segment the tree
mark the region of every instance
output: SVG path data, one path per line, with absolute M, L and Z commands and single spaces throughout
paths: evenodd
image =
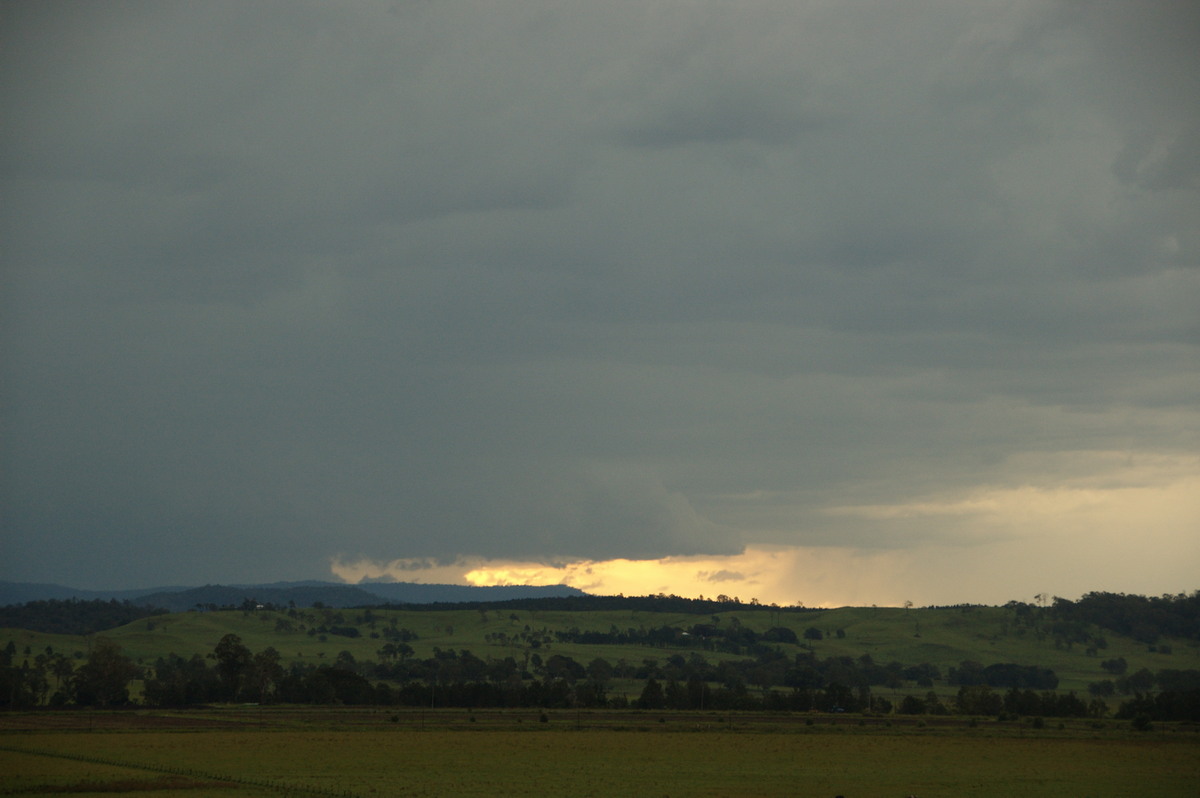
M 1100 663 L 1101 668 L 1106 671 L 1115 675 L 1121 675 L 1125 674 L 1128 668 L 1128 662 L 1122 657 L 1106 660 Z
M 959 713 L 967 715 L 983 715 L 998 714 L 1003 707 L 1003 698 L 992 690 L 989 686 L 980 684 L 960 686 L 956 701 Z
M 61 690 L 64 682 L 72 676 L 74 672 L 74 666 L 70 659 L 62 654 L 55 654 L 51 660 L 49 669 L 51 674 L 55 676 L 56 680 L 56 687 Z
M 106 638 L 96 638 L 88 659 L 74 674 L 73 685 L 76 704 L 93 706 L 115 706 L 129 703 L 128 684 L 141 673 L 138 668 L 129 658 L 125 657 L 117 644 Z
M 1147 692 L 1153 688 L 1155 679 L 1153 673 L 1146 668 L 1142 668 L 1136 672 L 1127 676 L 1123 676 L 1118 679 L 1116 683 L 1117 689 L 1123 693 L 1127 694 L 1137 692 Z
M 791 644 L 798 644 L 799 642 L 796 634 L 792 629 L 785 627 L 773 627 L 763 634 L 763 641 Z
M 563 679 L 572 684 L 587 675 L 586 669 L 572 658 L 564 655 L 554 654 L 546 660 L 544 668 L 546 675 L 551 678 Z
M 164 658 L 159 658 L 153 666 L 153 678 L 147 678 L 144 684 L 143 697 L 146 703 L 155 706 L 187 706 L 219 699 L 222 687 L 215 669 L 209 667 L 198 653 L 187 659 L 175 654 L 170 654 Z
M 214 650 L 213 655 L 217 663 L 216 667 L 222 683 L 225 700 L 236 700 L 242 685 L 243 678 L 250 669 L 253 659 L 252 653 L 242 642 L 237 634 L 229 633 L 221 638 Z
M 40 669 L 30 668 L 27 662 L 16 668 L 10 664 L 0 665 L 0 706 L 10 708 L 32 707 L 39 703 L 45 691 L 45 677 Z
M 686 709 L 688 706 L 688 697 L 686 689 L 675 680 L 671 679 L 667 684 L 664 690 L 664 707 L 674 709 Z
M 304 677 L 296 695 L 288 696 L 287 700 L 326 704 L 337 703 L 348 705 L 372 704 L 376 692 L 365 678 L 351 671 L 327 666 L 322 666 Z
M 950 683 L 965 686 L 977 685 L 985 683 L 984 674 L 984 666 L 979 662 L 971 660 L 963 660 L 957 668 L 951 667 L 948 675 Z
M 665 705 L 665 696 L 661 684 L 653 678 L 649 678 L 637 702 L 638 707 L 644 709 L 662 709 Z
M 602 658 L 594 658 L 589 664 L 586 669 L 588 677 L 592 682 L 601 687 L 605 686 L 613 674 L 613 669 L 610 663 L 606 660 Z
M 250 671 L 257 700 L 261 703 L 265 703 L 273 690 L 282 681 L 284 674 L 283 668 L 280 664 L 281 654 L 273 647 L 269 647 L 254 656 Z

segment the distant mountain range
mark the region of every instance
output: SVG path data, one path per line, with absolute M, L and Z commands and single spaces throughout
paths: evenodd
M 330 608 L 386 604 L 414 604 L 488 602 L 516 599 L 585 596 L 583 591 L 563 585 L 539 586 L 501 586 L 487 587 L 399 582 L 373 582 L 354 585 L 318 581 L 280 582 L 267 584 L 189 587 L 157 587 L 134 590 L 99 591 L 78 589 L 59 585 L 0 581 L 0 606 L 52 599 L 117 600 L 179 612 L 207 605 L 227 606 L 240 605 L 245 601 L 307 607 L 319 603 Z

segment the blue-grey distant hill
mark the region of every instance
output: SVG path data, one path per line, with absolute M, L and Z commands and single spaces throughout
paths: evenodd
M 86 590 L 55 584 L 0 581 L 0 607 L 32 601 L 62 600 L 77 599 L 83 601 L 102 600 L 106 601 L 111 600 L 136 602 L 140 597 L 152 594 L 183 591 L 190 588 L 181 586 L 159 587 L 122 590 Z
M 177 611 L 216 606 L 239 606 L 246 602 L 307 607 L 317 604 L 336 608 L 367 605 L 489 602 L 531 598 L 555 598 L 587 595 L 581 590 L 563 585 L 543 586 L 506 586 L 484 587 L 452 585 L 378 582 L 350 585 L 317 581 L 305 581 L 250 585 L 209 585 L 201 587 L 159 587 L 136 590 L 101 591 L 79 589 L 51 584 L 0 582 L 0 606 L 55 599 L 113 600 Z

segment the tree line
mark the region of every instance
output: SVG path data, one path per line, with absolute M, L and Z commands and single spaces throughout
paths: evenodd
M 500 612 L 527 611 L 589 612 L 598 611 L 617 611 L 703 615 L 741 610 L 768 610 L 791 613 L 809 613 L 822 611 L 804 607 L 800 604 L 791 605 L 765 604 L 753 597 L 745 601 L 738 597 L 721 594 L 714 597 L 684 597 L 673 594 L 660 593 L 642 596 L 606 595 L 554 596 L 473 602 L 394 603 L 373 605 L 373 609 L 401 609 L 407 611 L 443 611 L 449 609 L 487 610 Z
M 166 610 L 134 605 L 127 601 L 105 600 L 50 599 L 0 607 L 0 628 L 17 628 L 46 633 L 73 635 L 85 635 L 112 629 L 143 618 L 165 614 Z
M 1082 625 L 1090 624 L 1128 636 L 1147 644 L 1157 643 L 1161 637 L 1169 637 L 1200 640 L 1200 590 L 1189 594 L 1166 595 L 1155 597 L 1118 593 L 1092 592 L 1085 594 L 1076 602 L 1056 597 L 1050 610 L 1051 616 L 1056 620 Z
M 1099 697 L 1085 698 L 1031 687 L 1046 676 L 1021 665 L 964 663 L 952 669 L 959 693 L 944 700 L 932 691 L 904 697 L 897 703 L 872 691 L 873 686 L 901 687 L 906 680 L 929 685 L 941 675 L 935 666 L 876 665 L 869 656 L 817 658 L 810 651 L 788 657 L 776 651 L 745 659 L 710 662 L 699 652 L 633 663 L 595 658 L 585 665 L 568 656 L 525 651 L 524 656 L 481 659 L 467 650 L 435 649 L 432 658 L 415 658 L 406 643 L 389 642 L 379 649 L 379 660 L 359 662 L 345 650 L 330 664 L 283 663 L 274 647 L 253 653 L 236 634 L 226 634 L 208 656 L 169 654 L 146 669 L 134 664 L 111 639 L 95 638 L 85 661 L 76 668 L 67 657 L 46 653 L 17 664 L 13 643 L 0 651 L 0 705 L 12 708 L 69 705 L 112 707 L 132 704 L 128 686 L 135 679 L 143 679 L 142 702 L 146 706 L 173 707 L 232 702 L 484 708 L 489 707 L 588 707 L 695 710 L 868 712 L 880 714 L 930 715 L 947 714 L 1053 717 L 1104 717 L 1109 705 Z M 1119 706 L 1117 718 L 1200 721 L 1200 671 L 1162 671 L 1153 680 L 1170 688 L 1155 694 L 1140 692 Z M 642 684 L 635 697 L 612 690 L 615 679 Z

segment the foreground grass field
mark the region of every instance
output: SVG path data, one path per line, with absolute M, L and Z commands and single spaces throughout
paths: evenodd
M 35 713 L 0 717 L 0 791 L 7 794 L 52 795 L 179 794 L 191 796 L 340 795 L 484 796 L 505 795 L 611 796 L 980 796 L 1193 796 L 1200 781 L 1200 733 L 1190 726 L 1134 735 L 1114 724 L 1099 730 L 1080 725 L 1062 729 L 860 726 L 854 718 L 808 720 L 797 716 L 731 718 L 693 713 L 562 713 L 545 718 L 532 711 L 486 714 L 323 710 L 243 710 L 178 713 Z

